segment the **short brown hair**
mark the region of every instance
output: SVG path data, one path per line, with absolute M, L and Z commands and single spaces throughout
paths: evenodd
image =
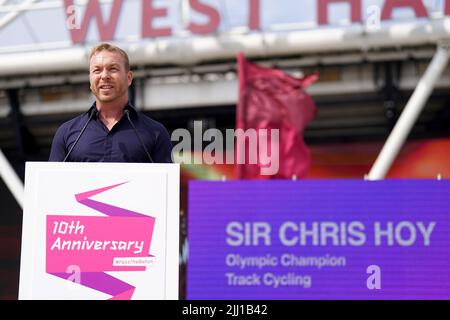
M 126 52 L 120 48 L 116 46 L 112 45 L 108 43 L 102 43 L 92 48 L 89 58 L 89 62 L 91 60 L 92 56 L 99 52 L 106 50 L 106 51 L 119 53 L 123 58 L 124 60 L 125 68 L 127 72 L 130 71 L 130 67 L 129 58 Z

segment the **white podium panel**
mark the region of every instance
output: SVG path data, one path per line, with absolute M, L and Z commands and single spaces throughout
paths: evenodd
M 19 299 L 178 299 L 179 245 L 179 164 L 96 163 L 27 162 L 26 168 Z

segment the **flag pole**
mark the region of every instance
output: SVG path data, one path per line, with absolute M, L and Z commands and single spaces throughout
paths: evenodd
M 245 85 L 246 79 L 245 57 L 243 52 L 239 52 L 237 56 L 238 68 L 238 84 L 239 88 L 238 99 L 238 106 L 236 116 L 236 123 L 237 127 L 236 129 L 240 128 L 244 130 L 246 129 L 245 120 L 245 107 L 247 103 L 247 96 L 244 89 Z M 242 179 L 243 175 L 243 168 L 244 164 L 240 164 L 236 160 L 237 174 L 238 179 Z M 238 159 L 238 149 L 242 146 L 236 146 L 235 151 L 235 159 Z M 245 160 L 245 149 L 241 149 L 244 153 L 244 162 Z

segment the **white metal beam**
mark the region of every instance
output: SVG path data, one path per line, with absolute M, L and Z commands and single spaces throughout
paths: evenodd
M 439 45 L 437 51 L 425 73 L 419 82 L 414 92 L 403 111 L 387 140 L 367 177 L 368 180 L 374 180 L 383 179 L 386 175 L 402 147 L 413 126 L 424 107 L 433 89 L 441 74 L 447 65 L 450 57 L 450 49 L 449 42 L 443 45 Z
M 22 182 L 7 159 L 0 148 L 0 176 L 4 181 L 6 185 L 13 195 L 19 205 L 23 208 L 24 190 L 24 186 Z
M 363 25 L 357 25 L 346 28 L 331 28 L 311 30 L 296 30 L 281 32 L 268 32 L 241 34 L 227 34 L 203 36 L 192 36 L 165 38 L 161 38 L 136 44 L 117 43 L 128 52 L 133 65 L 171 65 L 190 66 L 209 61 L 224 60 L 234 61 L 237 52 L 242 51 L 249 57 L 277 57 L 289 55 L 314 54 L 326 52 L 367 51 L 373 49 L 428 45 L 436 44 L 440 41 L 450 39 L 450 16 L 424 23 L 410 22 L 382 26 L 379 31 L 368 33 Z M 54 44 L 37 44 L 29 49 L 35 52 L 18 52 L 1 54 L 0 62 L 0 76 L 18 75 L 60 72 L 68 72 L 76 70 L 85 70 L 88 63 L 89 47 L 74 47 L 69 41 L 63 45 L 66 49 L 53 50 Z
M 0 19 L 0 30 L 9 23 L 11 22 L 17 17 L 24 11 L 26 10 L 34 3 L 39 0 L 26 0 L 21 3 L 15 7 L 15 9 L 8 11 L 8 12 L 5 16 Z

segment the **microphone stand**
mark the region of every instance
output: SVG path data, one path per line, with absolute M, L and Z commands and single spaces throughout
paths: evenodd
M 93 108 L 90 113 L 90 115 L 88 120 L 85 124 L 77 138 L 67 154 L 64 159 L 63 162 L 67 162 L 66 161 L 73 150 L 75 146 L 78 142 L 82 134 L 83 134 L 94 114 L 97 114 L 98 112 L 96 108 Z
M 149 153 L 142 139 L 132 121 L 130 117 L 129 110 L 125 109 L 124 112 L 133 129 L 141 144 L 146 153 L 148 158 L 152 164 L 154 162 Z

